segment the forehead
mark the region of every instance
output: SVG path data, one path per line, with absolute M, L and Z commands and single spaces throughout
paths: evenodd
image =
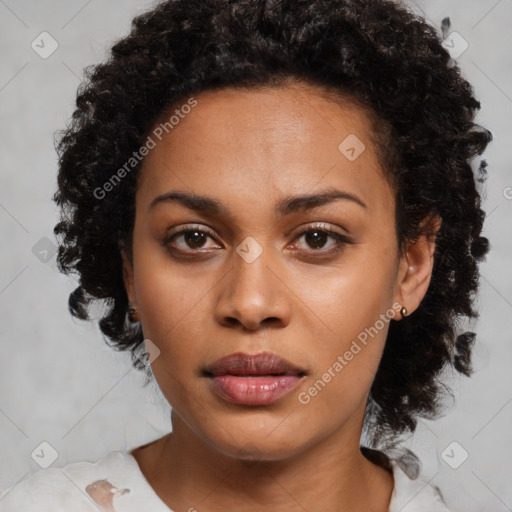
M 227 204 L 238 197 L 262 207 L 266 198 L 271 199 L 287 195 L 311 192 L 316 188 L 337 187 L 358 195 L 371 207 L 378 208 L 374 195 L 388 204 L 393 195 L 383 175 L 373 138 L 372 125 L 367 111 L 346 100 L 335 101 L 317 88 L 302 83 L 262 89 L 246 89 L 230 88 L 204 92 L 194 97 L 195 103 L 184 102 L 163 115 L 150 134 L 155 144 L 145 158 L 139 176 L 137 194 L 137 210 L 145 210 L 156 196 L 172 190 L 188 191 L 203 195 L 213 195 Z M 180 108 L 191 103 L 194 107 Z

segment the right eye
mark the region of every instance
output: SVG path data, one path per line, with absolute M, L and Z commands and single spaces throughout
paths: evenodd
M 205 244 L 208 238 L 214 239 L 214 232 L 204 226 L 190 226 L 165 236 L 163 244 L 171 250 L 176 251 L 193 253 L 198 252 L 197 249 L 208 249 L 208 247 L 205 248 Z

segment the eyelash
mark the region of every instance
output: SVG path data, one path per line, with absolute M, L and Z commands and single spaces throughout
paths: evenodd
M 345 245 L 351 245 L 354 243 L 345 236 L 337 232 L 327 228 L 325 224 L 320 223 L 308 227 L 297 234 L 294 240 L 299 239 L 306 234 L 312 232 L 318 232 L 326 234 L 337 242 L 336 247 L 329 249 L 312 249 L 306 252 L 311 253 L 317 256 L 330 255 L 334 255 L 344 248 Z M 202 233 L 207 235 L 214 240 L 216 235 L 210 229 L 203 226 L 190 225 L 190 226 L 165 237 L 161 243 L 172 253 L 180 253 L 183 255 L 198 255 L 207 251 L 199 249 L 197 250 L 191 249 L 188 251 L 184 251 L 171 246 L 171 242 L 176 238 L 187 233 L 196 232 Z

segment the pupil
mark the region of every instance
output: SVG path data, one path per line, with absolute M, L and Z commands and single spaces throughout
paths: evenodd
M 306 234 L 306 240 L 308 244 L 314 248 L 320 248 L 324 246 L 325 244 L 325 238 L 327 235 L 326 233 L 319 231 L 312 231 Z
M 205 239 L 204 233 L 203 233 L 196 231 L 191 231 L 186 234 L 185 235 L 185 240 L 187 244 L 193 248 L 200 247 L 204 244 L 204 237 Z

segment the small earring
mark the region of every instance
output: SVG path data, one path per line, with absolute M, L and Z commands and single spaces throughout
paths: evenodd
M 129 318 L 131 322 L 136 323 L 140 321 L 140 316 L 137 310 L 133 307 L 133 303 L 130 302 L 129 306 L 130 306 L 128 310 Z
M 407 315 L 407 310 L 405 306 L 402 306 L 401 310 L 400 311 L 400 312 L 403 318 L 404 317 Z

